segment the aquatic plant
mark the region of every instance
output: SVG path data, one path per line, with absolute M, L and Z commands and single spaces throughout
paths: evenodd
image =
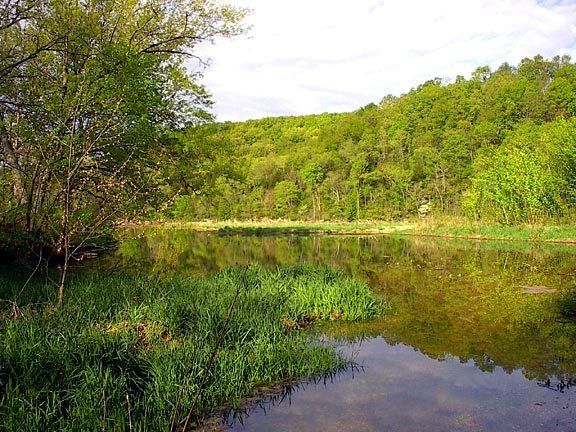
M 346 365 L 349 360 L 336 353 L 332 346 L 318 343 L 311 332 L 296 330 L 285 323 L 331 319 L 358 320 L 374 317 L 382 311 L 382 305 L 365 284 L 328 269 L 313 267 L 285 267 L 269 270 L 258 267 L 228 269 L 208 278 L 136 276 L 76 276 L 62 308 L 52 308 L 49 303 L 20 305 L 21 314 L 16 316 L 4 305 L 0 317 L 0 425 L 0 430 L 167 430 L 174 412 L 180 425 L 195 396 L 194 419 L 201 418 L 223 404 L 236 405 L 259 383 L 286 381 L 321 374 Z M 35 302 L 53 291 L 45 288 L 46 282 L 36 280 L 26 289 L 36 291 Z M 15 282 L 0 276 L 0 298 L 9 299 Z M 234 296 L 237 296 L 227 327 L 222 331 Z M 204 388 L 199 390 L 203 378 Z

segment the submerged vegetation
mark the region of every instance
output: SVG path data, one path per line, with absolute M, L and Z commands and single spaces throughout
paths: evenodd
M 76 276 L 62 308 L 57 309 L 39 302 L 48 300 L 46 286 L 38 281 L 20 296 L 21 309 L 3 307 L 0 325 L 0 430 L 167 430 L 175 415 L 181 425 L 199 388 L 202 377 L 206 374 L 206 384 L 197 401 L 194 416 L 200 418 L 222 405 L 235 406 L 257 385 L 318 375 L 345 366 L 349 360 L 337 354 L 331 346 L 319 343 L 309 331 L 298 331 L 316 320 L 362 320 L 380 315 L 384 306 L 364 284 L 325 268 L 311 267 L 286 267 L 273 270 L 252 267 L 228 269 L 206 279 L 123 276 L 108 277 Z M 15 282 L 3 271 L 0 275 L 2 298 L 16 298 Z M 226 321 L 226 315 L 237 293 L 237 297 L 219 347 L 218 337 Z M 216 355 L 211 369 L 206 371 L 213 351 Z

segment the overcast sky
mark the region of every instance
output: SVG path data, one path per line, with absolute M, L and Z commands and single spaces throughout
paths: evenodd
M 451 81 L 459 74 L 468 77 L 477 66 L 486 65 L 496 67 L 505 61 L 515 65 L 523 58 L 541 54 L 548 58 L 558 54 L 568 54 L 576 59 L 576 1 L 529 0 L 228 0 L 227 3 L 254 9 L 247 21 L 252 27 L 248 35 L 200 47 L 199 55 L 211 58 L 212 65 L 204 72 L 204 82 L 212 93 L 215 101 L 214 111 L 219 121 L 252 119 L 269 116 L 351 111 L 372 102 L 377 102 L 387 94 L 401 95 L 426 80 L 438 77 Z

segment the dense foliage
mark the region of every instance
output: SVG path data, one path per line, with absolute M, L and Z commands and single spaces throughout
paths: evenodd
M 310 333 L 296 330 L 316 319 L 359 320 L 376 316 L 382 312 L 382 304 L 364 283 L 325 268 L 295 267 L 270 270 L 231 268 L 205 279 L 193 279 L 180 276 L 167 278 L 149 276 L 77 277 L 71 287 L 71 294 L 59 310 L 43 304 L 54 295 L 51 286 L 43 280 L 34 280 L 28 290 L 21 292 L 22 282 L 0 267 L 0 297 L 17 300 L 24 306 L 15 316 L 8 307 L 0 310 L 0 430 L 74 430 L 81 431 L 114 430 L 122 431 L 179 430 L 196 394 L 200 394 L 192 419 L 201 418 L 222 404 L 238 405 L 258 384 L 290 380 L 329 372 L 349 362 L 327 344 L 318 344 Z M 225 325 L 228 310 L 238 291 L 229 323 Z M 204 374 L 207 378 L 205 391 L 199 392 Z M 217 347 L 217 354 L 211 368 L 210 357 Z M 168 428 L 174 418 L 176 427 Z
M 154 194 L 162 183 L 157 166 L 169 156 L 172 129 L 209 119 L 206 109 L 211 104 L 206 91 L 198 82 L 197 75 L 184 67 L 183 60 L 192 56 L 196 45 L 219 36 L 235 35 L 242 31 L 240 23 L 245 11 L 203 0 L 93 0 L 78 2 L 63 0 L 1 0 L 0 8 L 0 223 L 3 228 L 43 235 L 57 252 L 68 253 L 70 244 L 98 235 L 110 222 L 133 214 L 154 203 Z
M 416 215 L 423 203 L 437 213 L 465 214 L 475 218 L 486 218 L 506 223 L 533 222 L 569 215 L 576 203 L 576 67 L 567 56 L 548 60 L 538 57 L 523 60 L 516 68 L 505 63 L 494 72 L 486 67 L 477 69 L 469 80 L 459 76 L 449 85 L 436 78 L 399 97 L 386 96 L 378 105 L 372 104 L 352 113 L 264 119 L 244 122 L 205 125 L 187 130 L 182 136 L 179 163 L 171 170 L 172 187 L 181 193 L 171 210 L 171 216 L 180 219 L 227 218 L 358 219 L 376 218 L 395 219 Z
M 0 0 L 0 230 L 10 232 L 6 246 L 0 243 L 0 252 L 22 249 L 21 243 L 35 252 L 43 248 L 63 262 L 58 284 L 61 304 L 69 261 L 82 254 L 87 244 L 99 242 L 113 222 L 139 214 L 159 204 L 166 196 L 160 192 L 164 182 L 158 168 L 169 160 L 172 130 L 210 118 L 205 109 L 211 104 L 206 91 L 198 82 L 197 76 L 184 67 L 183 59 L 192 56 L 196 44 L 240 33 L 244 11 L 207 0 L 92 0 L 77 2 L 62 0 Z

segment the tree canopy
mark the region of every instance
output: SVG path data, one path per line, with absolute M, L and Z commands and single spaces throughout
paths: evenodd
M 197 44 L 222 36 L 233 36 L 243 31 L 241 24 L 245 11 L 203 0 L 3 0 L 0 4 L 0 181 L 1 194 L 0 209 L 4 222 L 31 232 L 45 232 L 61 249 L 70 235 L 88 236 L 99 226 L 142 209 L 144 197 L 147 206 L 153 206 L 153 194 L 163 183 L 159 167 L 166 164 L 174 141 L 173 130 L 209 120 L 210 96 L 199 80 L 199 73 L 184 67 L 186 58 L 194 58 Z
M 538 56 L 522 60 L 518 66 L 503 65 L 493 72 L 487 67 L 478 68 L 469 79 L 461 77 L 446 85 L 439 79 L 429 80 L 400 97 L 386 96 L 378 105 L 372 104 L 351 113 L 272 118 L 235 123 L 201 125 L 188 130 L 183 140 L 183 148 L 209 142 L 214 155 L 221 152 L 234 162 L 235 171 L 212 169 L 202 164 L 202 171 L 213 173 L 208 187 L 180 196 L 172 215 L 179 218 L 248 218 L 277 217 L 299 219 L 397 219 L 417 215 L 419 206 L 426 203 L 436 213 L 459 214 L 507 223 L 533 222 L 565 217 L 574 211 L 576 141 L 574 101 L 576 97 L 576 65 L 566 56 L 548 60 Z M 198 166 L 183 153 L 178 176 L 182 179 L 196 179 Z M 215 158 L 212 166 L 221 168 L 220 158 Z

